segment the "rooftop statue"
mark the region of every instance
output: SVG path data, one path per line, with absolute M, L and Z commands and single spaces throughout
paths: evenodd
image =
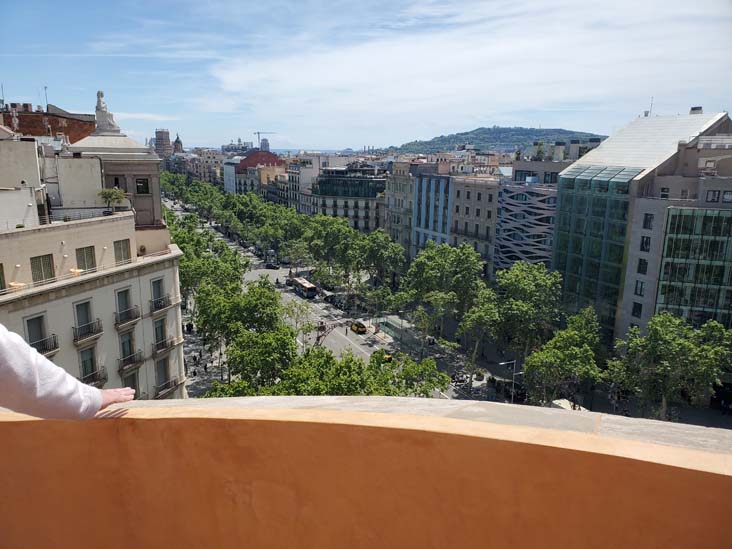
M 120 129 L 116 122 L 115 123 L 113 114 L 109 112 L 106 102 L 104 100 L 104 92 L 100 90 L 97 93 L 97 101 L 95 114 L 96 114 L 96 133 L 108 132 L 119 133 Z

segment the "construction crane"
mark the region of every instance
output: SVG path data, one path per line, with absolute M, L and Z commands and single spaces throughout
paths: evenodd
M 258 149 L 261 145 L 261 135 L 264 134 L 274 134 L 277 132 L 258 131 L 252 133 L 255 135 L 257 135 L 258 139 Z

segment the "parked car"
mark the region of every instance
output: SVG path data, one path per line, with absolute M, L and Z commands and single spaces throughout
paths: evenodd
M 279 267 L 280 266 L 276 263 L 270 261 L 265 264 L 265 268 L 268 269 L 278 269 Z
M 289 277 L 287 279 L 286 277 L 285 284 L 288 286 L 292 286 L 293 284 L 293 279 Z
M 366 325 L 362 322 L 357 320 L 357 321 L 352 322 L 351 326 L 351 330 L 358 334 L 365 334 L 367 331 Z

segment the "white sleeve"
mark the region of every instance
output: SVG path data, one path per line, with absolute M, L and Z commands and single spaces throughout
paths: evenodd
M 102 398 L 100 390 L 82 383 L 40 354 L 18 335 L 8 330 L 0 323 L 0 406 L 8 408 L 14 411 L 43 418 L 64 419 L 90 419 L 100 410 Z

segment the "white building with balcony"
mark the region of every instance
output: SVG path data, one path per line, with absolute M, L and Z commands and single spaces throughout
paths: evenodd
M 22 336 L 38 351 L 82 381 L 100 387 L 112 388 L 126 386 L 135 388 L 137 399 L 185 398 L 178 264 L 181 254 L 164 225 L 139 225 L 127 199 L 116 208 L 107 209 L 104 204 L 94 204 L 84 208 L 68 207 L 84 200 L 96 201 L 103 184 L 99 161 L 77 156 L 63 157 L 69 170 L 54 171 L 50 192 L 47 186 L 49 160 L 38 143 L 13 136 L 0 141 L 0 323 Z M 64 178 L 63 173 L 72 173 L 74 178 Z

